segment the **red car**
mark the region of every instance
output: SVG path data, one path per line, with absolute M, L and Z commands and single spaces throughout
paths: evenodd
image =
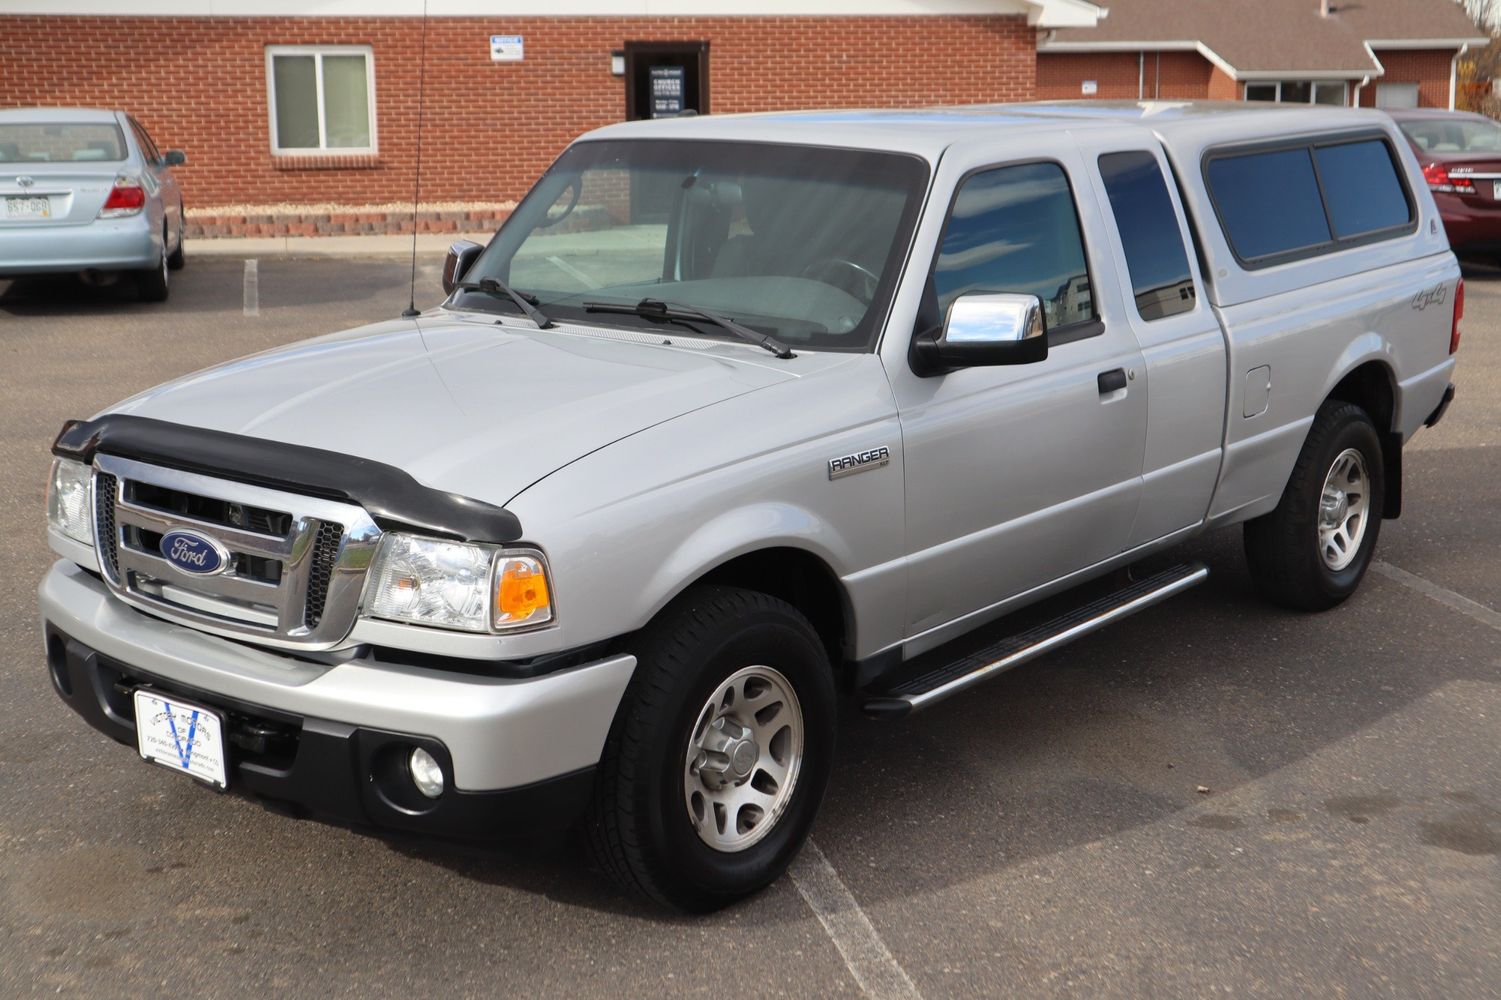
M 1421 109 L 1389 112 L 1414 149 L 1441 214 L 1453 250 L 1460 255 L 1501 258 L 1501 124 L 1485 116 L 1471 113 Z

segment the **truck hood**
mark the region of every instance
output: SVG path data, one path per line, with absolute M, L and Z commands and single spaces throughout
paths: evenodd
M 110 411 L 334 451 L 396 466 L 427 485 L 500 505 L 564 465 L 622 438 L 682 414 L 806 373 L 842 357 L 806 355 L 790 361 L 759 357 L 743 344 L 666 346 L 661 338 L 567 327 L 539 331 L 516 322 L 441 314 L 362 328 L 241 359 L 170 382 L 130 399 Z

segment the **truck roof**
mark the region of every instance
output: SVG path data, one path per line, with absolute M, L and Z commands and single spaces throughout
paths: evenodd
M 1367 109 L 1234 101 L 1060 101 L 905 109 L 821 110 L 697 116 L 616 124 L 588 133 L 588 139 L 663 138 L 782 142 L 900 151 L 936 159 L 944 149 L 959 143 L 990 141 L 1007 131 L 1076 130 L 1141 125 L 1168 139 L 1195 140 L 1202 144 L 1246 138 L 1373 126 L 1390 122 L 1384 113 Z

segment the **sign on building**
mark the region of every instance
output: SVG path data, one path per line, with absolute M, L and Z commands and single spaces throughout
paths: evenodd
M 681 66 L 651 66 L 650 70 L 651 90 L 651 118 L 667 118 L 679 116 L 684 111 L 685 77 L 685 68 Z
M 1098 85 L 1096 80 L 1082 80 L 1081 92 L 1083 96 L 1092 96 L 1097 95 Z
M 490 54 L 493 62 L 519 62 L 524 60 L 524 38 L 520 35 L 491 35 L 490 40 Z

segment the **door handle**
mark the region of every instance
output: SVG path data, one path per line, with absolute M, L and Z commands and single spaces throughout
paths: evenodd
M 1112 370 L 1100 373 L 1097 378 L 1098 389 L 1101 395 L 1106 395 L 1127 388 L 1127 375 L 1124 368 L 1117 368 Z

